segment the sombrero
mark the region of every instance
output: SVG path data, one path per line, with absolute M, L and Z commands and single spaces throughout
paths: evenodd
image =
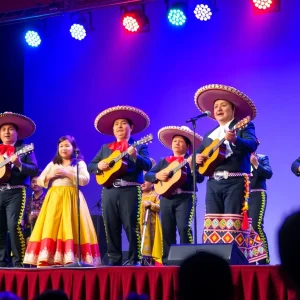
M 18 128 L 18 132 L 17 130 L 18 136 L 18 140 L 21 140 L 26 138 L 30 136 L 35 132 L 36 128 L 36 126 L 34 122 L 29 118 L 21 114 L 10 112 L 5 112 L 0 114 L 0 127 L 1 127 L 6 124 L 13 124 L 17 126 Z
M 230 102 L 235 105 L 235 110 L 234 117 L 239 121 L 248 116 L 253 120 L 256 116 L 257 112 L 255 105 L 251 99 L 243 93 L 235 88 L 228 86 L 220 84 L 211 84 L 202 87 L 196 91 L 194 98 L 195 102 L 198 109 L 203 112 L 207 110 L 211 112 L 211 118 L 215 119 L 214 113 L 214 102 L 217 100 L 226 100 Z
M 193 131 L 189 128 L 185 126 L 180 126 L 182 127 L 176 126 L 167 126 L 162 128 L 158 131 L 158 138 L 162 144 L 166 147 L 170 149 L 172 149 L 172 141 L 174 136 L 183 136 L 187 138 L 191 143 L 191 144 L 189 149 L 191 154 L 193 150 Z M 203 139 L 200 135 L 196 133 L 195 136 L 195 148 L 197 149 L 200 145 Z
M 115 120 L 120 119 L 129 119 L 133 124 L 133 129 L 131 133 L 133 134 L 141 132 L 149 126 L 150 122 L 148 115 L 141 110 L 135 107 L 129 106 L 116 106 L 107 109 L 101 112 L 96 118 L 94 123 L 96 130 L 101 133 L 109 135 L 113 135 L 113 124 Z

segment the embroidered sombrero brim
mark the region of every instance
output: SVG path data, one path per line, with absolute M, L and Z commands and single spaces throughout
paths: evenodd
M 114 135 L 113 130 L 113 124 L 115 120 L 120 119 L 130 119 L 133 124 L 133 129 L 131 133 L 132 134 L 138 133 L 142 131 L 148 127 L 150 123 L 150 119 L 149 119 L 148 115 L 141 110 L 137 108 L 130 106 L 116 106 L 107 109 L 100 113 L 96 118 L 94 124 L 97 131 L 104 134 L 110 135 Z
M 211 84 L 202 87 L 196 91 L 194 99 L 195 103 L 199 110 L 203 112 L 207 110 L 211 112 L 211 118 L 215 119 L 214 112 L 214 102 L 217 100 L 226 100 L 234 104 L 235 110 L 234 117 L 239 121 L 248 116 L 253 120 L 256 116 L 257 112 L 255 105 L 251 99 L 243 93 L 236 89 L 232 87 L 219 84 Z
M 176 126 L 167 126 L 162 128 L 158 131 L 158 138 L 162 144 L 166 147 L 170 149 L 172 149 L 172 145 L 173 137 L 176 136 L 183 136 L 187 138 L 188 138 L 191 143 L 189 150 L 191 154 L 193 150 L 193 131 L 187 127 L 185 126 L 180 126 L 182 127 Z M 200 135 L 196 133 L 195 138 L 195 148 L 198 149 L 203 139 Z
M 36 128 L 36 126 L 34 122 L 29 118 L 23 115 L 15 113 L 9 112 L 5 112 L 0 114 L 0 128 L 2 125 L 9 124 L 13 124 L 17 126 L 18 128 L 18 140 L 21 140 L 26 138 L 30 136 L 35 132 Z

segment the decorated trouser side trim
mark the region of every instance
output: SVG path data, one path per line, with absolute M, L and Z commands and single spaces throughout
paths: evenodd
M 22 230 L 21 225 L 21 224 L 23 217 L 25 207 L 26 199 L 26 192 L 25 188 L 22 188 L 22 195 L 21 208 L 19 217 L 17 227 L 17 233 L 20 241 L 21 251 L 21 261 L 22 263 L 25 255 L 26 245 L 26 244 Z
M 253 228 L 258 234 L 262 242 L 267 255 L 267 259 L 261 261 L 261 262 L 269 264 L 270 262 L 269 252 L 268 245 L 267 237 L 263 227 L 264 221 L 264 217 L 266 209 L 267 201 L 267 196 L 266 192 L 261 191 L 263 192 L 253 192 L 250 194 L 249 207 L 249 217 L 252 218 L 252 224 Z

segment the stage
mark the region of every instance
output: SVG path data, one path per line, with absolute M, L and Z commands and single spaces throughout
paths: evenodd
M 135 292 L 139 294 L 147 294 L 151 300 L 168 299 L 176 299 L 176 292 L 178 285 L 176 275 L 179 267 L 106 267 L 86 269 L 55 268 L 39 269 L 1 269 L 0 274 L 0 291 L 8 290 L 14 292 L 24 300 L 31 300 L 35 296 L 48 289 L 60 289 L 65 291 L 71 299 L 78 300 L 92 300 L 96 299 L 111 300 L 118 300 L 125 299 L 130 292 Z M 277 266 L 268 266 L 264 267 L 252 266 L 232 266 L 233 279 L 236 286 L 236 300 L 268 300 L 272 299 L 281 300 L 294 300 L 294 295 L 292 292 L 287 290 L 279 275 L 279 270 Z M 216 273 L 216 277 L 211 279 L 215 281 L 222 280 Z M 200 289 L 198 294 L 201 295 Z

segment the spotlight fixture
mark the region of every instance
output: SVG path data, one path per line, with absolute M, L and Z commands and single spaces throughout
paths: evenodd
M 213 14 L 213 13 L 217 11 L 216 4 L 216 0 L 203 0 L 199 3 L 201 4 L 197 4 L 194 10 L 195 17 L 199 20 L 202 21 L 207 21 L 211 19 Z
M 71 14 L 71 24 L 70 30 L 71 36 L 75 39 L 80 41 L 84 39 L 86 36 L 88 31 L 92 30 L 92 14 L 91 12 L 87 13 L 88 19 L 88 20 L 84 13 L 75 13 Z
M 149 18 L 146 16 L 145 11 L 145 5 L 143 4 L 129 4 L 131 5 L 121 6 L 121 21 L 124 28 L 126 32 L 131 33 L 147 32 L 150 31 L 150 25 Z
M 41 39 L 37 31 L 32 30 L 28 30 L 25 35 L 25 39 L 28 45 L 32 47 L 38 47 L 41 43 Z
M 276 12 L 280 11 L 280 0 L 251 0 L 253 7 L 255 13 L 260 14 L 272 12 Z
M 168 14 L 168 19 L 171 24 L 175 26 L 182 26 L 186 23 L 187 19 L 187 2 L 185 1 L 183 1 L 171 3 L 168 0 L 167 4 Z

